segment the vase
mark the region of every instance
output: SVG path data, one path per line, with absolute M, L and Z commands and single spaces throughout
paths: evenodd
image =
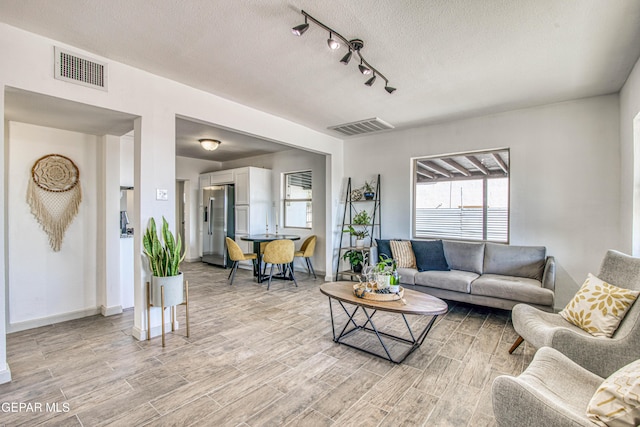
M 183 274 L 181 271 L 178 275 L 174 276 L 160 277 L 152 276 L 151 300 L 154 307 L 159 307 L 163 305 L 161 299 L 161 287 L 164 287 L 164 307 L 174 306 L 184 303 L 184 295 Z
M 375 193 L 373 192 L 364 192 L 365 201 L 366 200 L 373 200 L 375 196 Z
M 390 285 L 390 278 L 391 276 L 387 274 L 377 274 L 376 277 L 376 282 L 379 290 L 380 289 L 384 289 L 389 287 Z
M 364 246 L 364 239 L 356 239 L 355 244 L 356 248 L 363 248 Z

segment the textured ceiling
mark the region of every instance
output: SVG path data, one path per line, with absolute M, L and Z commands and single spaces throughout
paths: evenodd
M 291 120 L 332 135 L 326 127 L 378 116 L 398 128 L 619 91 L 640 53 L 640 0 L 406 0 L 382 1 L 242 0 L 142 1 L 120 0 L 0 0 L 0 21 L 34 32 Z M 380 80 L 372 87 L 366 87 L 354 60 L 346 67 L 338 62 L 347 50 L 330 51 L 326 46 L 327 33 L 314 25 L 301 37 L 292 36 L 290 28 L 303 22 L 301 8 L 349 39 L 359 37 L 366 43 L 361 53 L 399 89 L 392 96 L 386 93 Z

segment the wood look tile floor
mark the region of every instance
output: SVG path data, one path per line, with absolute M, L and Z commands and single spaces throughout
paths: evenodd
M 165 349 L 159 337 L 141 343 L 132 337 L 133 311 L 109 317 L 94 316 L 7 335 L 7 351 L 13 382 L 0 385 L 0 403 L 32 404 L 21 412 L 0 411 L 0 425 L 5 426 L 395 426 L 494 426 L 490 390 L 493 379 L 500 374 L 518 375 L 530 362 L 534 350 L 525 343 L 511 356 L 507 352 L 515 337 L 509 312 L 449 302 L 450 311 L 439 319 L 422 346 L 399 366 L 332 341 L 328 299 L 318 291 L 322 281 L 298 272 L 299 288 L 290 282 L 274 281 L 270 291 L 255 282 L 248 271 L 238 271 L 233 287 L 227 284 L 228 271 L 200 263 L 184 263 L 184 272 L 190 284 L 191 338 L 184 337 L 184 307 L 177 308 L 181 329 L 168 335 Z M 380 312 L 375 323 L 395 332 L 403 329 L 402 319 Z M 417 327 L 429 318 L 414 318 L 409 320 Z

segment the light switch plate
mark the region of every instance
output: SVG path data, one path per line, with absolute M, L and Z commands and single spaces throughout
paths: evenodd
M 156 192 L 156 200 L 168 201 L 168 190 L 166 189 L 157 189 Z

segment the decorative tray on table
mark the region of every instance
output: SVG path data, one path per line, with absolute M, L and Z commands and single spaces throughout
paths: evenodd
M 376 301 L 393 301 L 402 299 L 404 292 L 404 287 L 399 287 L 398 293 L 391 293 L 388 288 L 379 289 L 376 282 L 370 282 L 367 287 L 366 283 L 353 284 L 353 290 L 356 297 Z

